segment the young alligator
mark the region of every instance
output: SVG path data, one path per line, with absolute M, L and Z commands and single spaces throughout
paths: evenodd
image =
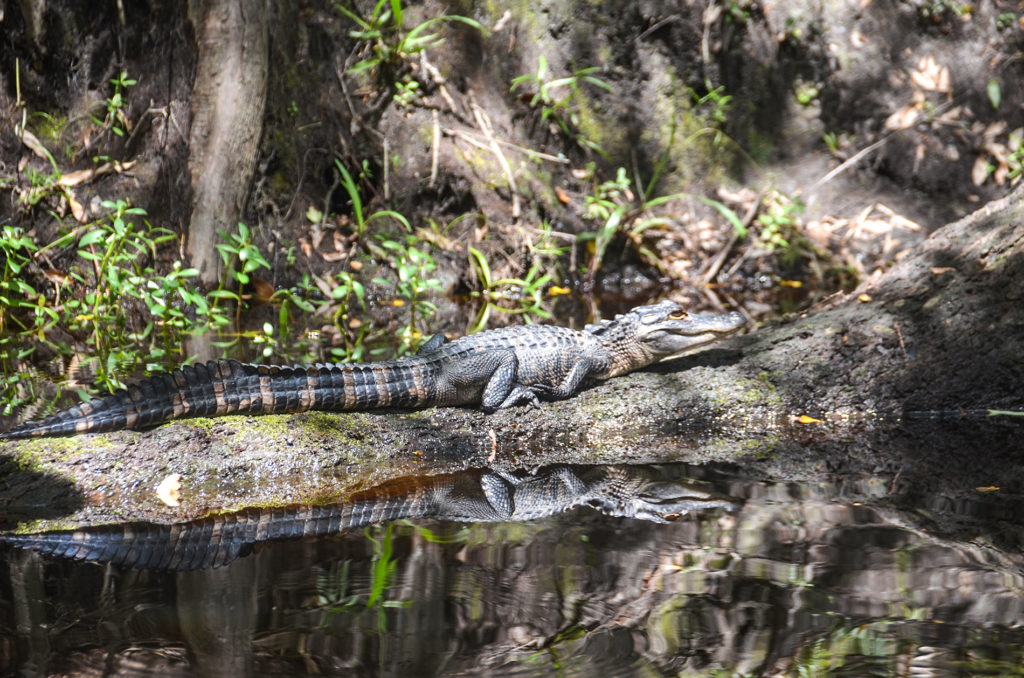
M 476 405 L 488 412 L 521 404 L 537 404 L 538 398 L 560 399 L 572 396 L 585 379 L 603 379 L 621 375 L 732 333 L 744 324 L 740 313 L 717 315 L 689 313 L 675 303 L 664 301 L 655 305 L 639 307 L 599 325 L 587 325 L 584 331 L 552 326 L 521 326 L 497 329 L 446 341 L 442 334 L 430 339 L 416 355 L 392 361 L 364 364 L 322 364 L 286 367 L 245 364 L 232 360 L 213 361 L 150 377 L 113 394 L 16 427 L 0 436 L 0 440 L 142 428 L 186 417 L 289 412 Z
M 528 521 L 586 505 L 610 515 L 668 523 L 694 511 L 718 508 L 733 510 L 737 505 L 665 473 L 660 466 L 552 466 L 530 473 L 509 474 L 473 471 L 435 477 L 404 479 L 352 498 L 349 502 L 331 505 L 247 510 L 171 525 L 147 523 L 116 524 L 71 531 L 0 535 L 0 540 L 18 548 L 32 549 L 48 555 L 148 569 L 183 570 L 219 567 L 252 552 L 258 542 L 334 534 L 367 525 L 402 519 L 431 519 L 466 522 Z

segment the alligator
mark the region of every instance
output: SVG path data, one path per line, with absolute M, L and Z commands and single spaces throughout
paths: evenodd
M 415 355 L 391 361 L 362 364 L 318 364 L 292 367 L 244 364 L 234 360 L 212 361 L 149 377 L 112 394 L 18 426 L 0 435 L 0 440 L 147 428 L 176 419 L 234 414 L 262 414 L 315 410 L 328 411 L 480 405 L 485 412 L 521 405 L 537 406 L 539 399 L 553 400 L 571 397 L 586 380 L 612 378 L 683 353 L 740 329 L 745 321 L 739 313 L 715 314 L 689 313 L 677 303 L 663 301 L 655 305 L 639 306 L 606 322 L 587 325 L 583 331 L 548 325 L 507 327 L 449 340 L 440 333 L 429 340 Z
M 134 568 L 177 571 L 220 567 L 253 552 L 257 544 L 268 541 L 336 534 L 343 531 L 401 519 L 429 519 L 463 522 L 502 522 L 534 520 L 585 505 L 608 515 L 666 523 L 696 511 L 715 509 L 735 510 L 737 505 L 682 478 L 669 467 L 613 465 L 589 466 L 558 465 L 525 472 L 469 471 L 438 476 L 401 479 L 351 497 L 348 501 L 328 505 L 249 509 L 234 513 L 216 514 L 192 521 L 168 525 L 142 522 L 114 524 L 73 530 L 23 534 L 9 533 L 0 535 L 0 540 L 17 548 L 30 549 L 49 555 Z

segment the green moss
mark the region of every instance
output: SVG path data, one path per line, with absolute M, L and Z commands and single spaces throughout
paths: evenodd
M 55 143 L 59 141 L 67 129 L 68 121 L 67 116 L 59 114 L 52 115 L 38 112 L 32 115 L 33 127 L 37 136 L 42 140 Z
M 7 444 L 16 449 L 16 457 L 25 462 L 34 464 L 47 463 L 66 462 L 97 450 L 103 450 L 108 451 L 117 447 L 110 442 L 107 434 L 94 434 L 87 445 L 83 445 L 80 438 L 75 436 L 63 437 L 48 437 L 16 441 Z

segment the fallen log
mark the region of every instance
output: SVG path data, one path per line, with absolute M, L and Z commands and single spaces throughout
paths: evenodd
M 797 316 L 775 321 L 745 336 L 728 339 L 703 352 L 597 385 L 568 400 L 486 414 L 474 409 L 449 408 L 363 413 L 321 413 L 185 420 L 149 430 L 0 443 L 0 468 L 6 483 L 5 519 L 31 531 L 117 521 L 179 522 L 223 510 L 336 501 L 395 477 L 452 473 L 466 468 L 521 469 L 560 463 L 603 464 L 678 462 L 730 465 L 745 475 L 762 479 L 815 481 L 864 474 L 887 478 L 894 502 L 931 506 L 991 487 L 989 509 L 1017 518 L 1024 493 L 1024 428 L 1019 417 L 992 421 L 974 414 L 990 410 L 1020 410 L 1024 404 L 1024 204 L 1021 189 L 938 231 L 885 274 Z M 179 499 L 162 499 L 156 489 L 176 474 L 182 479 Z

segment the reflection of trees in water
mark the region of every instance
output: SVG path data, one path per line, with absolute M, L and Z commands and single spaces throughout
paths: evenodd
M 182 668 L 186 656 L 193 670 L 318 671 L 358 675 L 455 673 L 481 675 L 492 673 L 607 675 L 641 671 L 662 674 L 720 669 L 742 674 L 793 674 L 828 669 L 836 676 L 911 670 L 939 675 L 982 665 L 996 671 L 1022 663 L 1024 604 L 1021 558 L 978 543 L 941 540 L 919 529 L 920 517 L 854 503 L 887 493 L 888 483 L 867 482 L 843 488 L 732 482 L 729 493 L 746 501 L 738 513 L 695 516 L 664 525 L 578 513 L 527 523 L 382 527 L 333 539 L 272 545 L 226 569 L 179 574 L 118 572 L 54 561 L 45 567 L 49 589 L 30 605 L 3 604 L 5 628 L 54 627 L 37 659 L 54 671 L 107 666 Z M 38 585 L 42 571 L 32 557 L 12 556 L 8 588 L 0 600 L 21 600 Z M 25 633 L 8 632 L 7 645 L 28 651 Z

